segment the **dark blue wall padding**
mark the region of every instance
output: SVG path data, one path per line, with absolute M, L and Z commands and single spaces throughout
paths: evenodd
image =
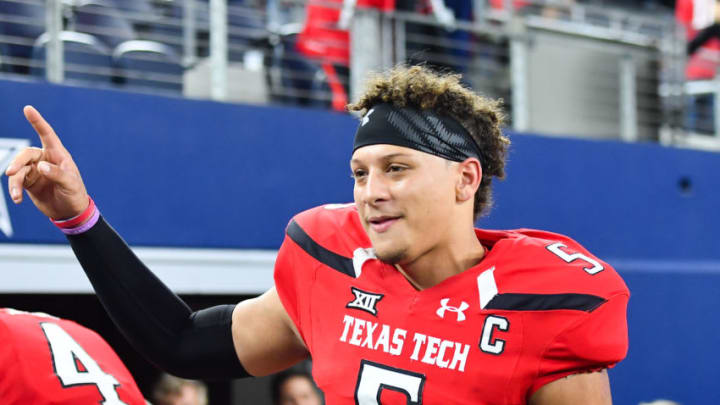
M 134 245 L 248 248 L 278 248 L 287 223 L 294 213 L 327 202 L 347 202 L 353 198 L 348 163 L 356 121 L 348 115 L 305 109 L 236 105 L 30 83 L 0 81 L 0 138 L 27 138 L 38 144 L 35 135 L 20 114 L 24 104 L 33 104 L 52 122 L 81 169 L 88 188 L 108 220 Z M 661 147 L 657 145 L 555 138 L 512 134 L 513 145 L 509 156 L 507 181 L 496 183 L 496 206 L 478 225 L 486 228 L 534 227 L 568 234 L 619 269 L 633 293 L 629 304 L 630 350 L 627 360 L 610 372 L 615 403 L 632 405 L 664 396 L 687 404 L 720 403 L 718 360 L 720 356 L 720 314 L 720 239 L 715 233 L 720 226 L 720 193 L 717 188 L 720 171 L 720 154 Z M 64 237 L 27 202 L 9 209 L 16 235 L 9 239 L 0 234 L 0 243 L 64 243 Z M 2 190 L 7 193 L 4 175 Z
M 276 248 L 281 240 L 285 224 L 294 213 L 321 203 L 351 201 L 352 189 L 348 165 L 356 120 L 346 115 L 317 110 L 237 105 L 59 86 L 5 81 L 0 83 L 0 137 L 29 138 L 36 145 L 38 140 L 20 112 L 24 104 L 34 104 L 52 123 L 81 168 L 87 187 L 109 220 L 135 245 L 261 248 Z M 534 227 L 568 234 L 602 257 L 653 259 L 664 258 L 696 260 L 720 257 L 714 230 L 720 223 L 720 197 L 715 180 L 720 173 L 720 155 L 651 145 L 514 135 L 505 181 L 496 183 L 496 205 L 478 225 L 490 228 Z M 16 233 L 11 242 L 59 242 L 64 241 L 29 204 L 9 208 Z

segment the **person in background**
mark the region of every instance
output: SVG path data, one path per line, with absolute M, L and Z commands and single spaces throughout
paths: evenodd
M 167 374 L 163 374 L 153 390 L 153 405 L 207 405 L 208 401 L 207 391 L 207 387 L 202 381 L 183 379 Z
M 322 405 L 323 403 L 321 396 L 317 388 L 310 375 L 304 371 L 290 370 L 278 374 L 274 377 L 271 383 L 271 390 L 273 405 Z
M 319 64 L 327 80 L 331 95 L 331 108 L 337 111 L 345 111 L 345 107 L 349 100 L 349 90 L 348 81 L 350 61 L 350 34 L 351 22 L 357 8 L 374 9 L 384 13 L 396 11 L 416 11 L 422 14 L 432 14 L 447 30 L 453 30 L 456 18 L 452 9 L 442 0 L 309 0 L 306 6 L 306 15 L 304 27 L 298 35 L 296 47 L 298 52 L 307 58 Z M 430 30 L 429 35 L 444 35 L 428 24 L 415 24 L 415 30 Z M 469 11 L 469 4 L 465 2 L 458 2 L 466 7 Z M 410 63 L 420 62 L 411 58 Z M 461 32 L 454 35 L 463 35 Z

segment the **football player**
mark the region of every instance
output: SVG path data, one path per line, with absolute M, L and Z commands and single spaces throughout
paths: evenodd
M 8 169 L 11 198 L 19 204 L 24 188 L 37 207 L 63 230 L 110 316 L 136 348 L 163 369 L 186 378 L 229 378 L 274 373 L 310 356 L 313 361 L 313 376 L 329 404 L 457 404 L 608 405 L 611 399 L 607 370 L 625 357 L 627 349 L 626 305 L 630 293 L 614 270 L 567 236 L 529 229 L 498 231 L 474 229 L 474 221 L 490 206 L 492 177 L 502 178 L 509 140 L 501 133 L 502 115 L 497 102 L 479 96 L 460 84 L 459 75 L 440 75 L 421 67 L 398 67 L 371 80 L 365 94 L 349 109 L 362 112 L 350 164 L 354 185 L 354 204 L 320 206 L 295 216 L 288 226 L 275 264 L 275 287 L 255 299 L 193 312 L 143 265 L 100 214 L 87 193 L 72 158 L 48 123 L 30 106 L 24 113 L 40 137 L 43 148 L 29 148 L 20 153 Z
M 0 402 L 4 405 L 93 405 L 97 404 L 116 405 L 144 405 L 145 401 L 130 373 L 109 345 L 96 333 L 72 321 L 58 318 L 44 313 L 31 313 L 3 307 L 0 311 L 0 385 Z

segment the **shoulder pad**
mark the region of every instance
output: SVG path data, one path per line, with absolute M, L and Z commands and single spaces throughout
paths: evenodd
M 627 287 L 622 279 L 610 265 L 594 256 L 581 245 L 569 237 L 556 233 L 527 229 L 507 231 L 506 238 L 496 244 L 499 254 L 495 273 L 499 290 L 510 293 L 541 294 L 588 294 L 605 299 L 618 294 L 629 294 Z
M 360 222 L 354 203 L 348 204 L 329 204 L 313 208 L 296 215 L 288 226 L 287 233 L 292 237 L 290 230 L 299 228 L 316 244 L 339 255 L 349 258 L 353 258 L 353 252 L 358 248 L 369 248 L 371 244 Z

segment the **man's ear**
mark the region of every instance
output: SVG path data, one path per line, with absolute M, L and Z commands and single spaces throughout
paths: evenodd
M 461 162 L 459 162 L 457 167 L 458 173 L 458 181 L 456 185 L 456 199 L 461 202 L 473 199 L 476 192 L 479 187 L 482 180 L 482 168 L 478 159 L 474 158 L 469 158 Z

